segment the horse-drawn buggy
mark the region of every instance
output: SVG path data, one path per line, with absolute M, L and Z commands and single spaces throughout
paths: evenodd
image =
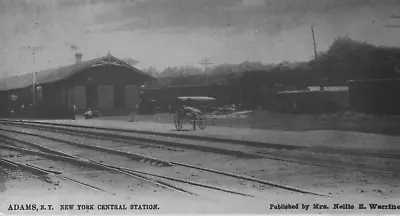
M 177 130 L 180 131 L 183 129 L 184 123 L 189 123 L 195 131 L 197 126 L 203 131 L 206 127 L 207 123 L 206 114 L 210 112 L 215 105 L 217 101 L 215 98 L 207 97 L 177 97 L 175 100 L 173 105 L 175 108 L 173 111 L 173 116 L 174 124 Z

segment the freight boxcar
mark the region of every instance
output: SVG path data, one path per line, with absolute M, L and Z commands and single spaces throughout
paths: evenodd
M 349 88 L 350 94 L 350 102 L 352 110 L 365 113 L 382 115 L 389 114 L 396 114 L 396 115 L 400 114 L 400 101 L 398 97 L 398 92 L 400 92 L 400 79 L 372 79 L 368 80 L 354 80 L 348 81 Z

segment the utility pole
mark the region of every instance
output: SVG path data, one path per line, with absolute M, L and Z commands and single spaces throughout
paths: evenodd
M 32 51 L 33 61 L 33 75 L 32 92 L 32 99 L 33 104 L 31 105 L 35 106 L 36 104 L 36 73 L 37 75 L 36 68 L 36 63 L 35 56 L 36 52 L 40 51 L 44 48 L 41 46 L 27 46 L 29 47 L 24 47 L 27 49 L 31 51 Z
M 208 65 L 212 65 L 214 63 L 211 63 L 209 59 L 205 58 L 202 62 L 198 63 L 204 66 L 205 76 L 205 85 L 208 85 L 207 74 Z
M 312 35 L 313 43 L 314 50 L 315 60 L 318 58 L 316 46 L 315 36 L 314 29 L 313 25 L 311 25 L 311 31 Z
M 316 45 L 315 35 L 314 31 L 314 27 L 315 26 L 311 25 L 311 31 L 313 43 L 314 53 L 315 59 L 314 57 L 315 62 L 314 66 L 314 70 L 317 70 L 318 72 L 317 67 L 317 61 L 318 57 Z M 322 91 L 324 90 L 324 86 L 326 79 L 326 77 L 324 73 L 321 83 L 320 88 L 321 92 Z

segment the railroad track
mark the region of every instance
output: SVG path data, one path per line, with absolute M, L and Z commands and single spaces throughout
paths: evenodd
M 181 192 L 192 195 L 194 194 L 184 190 L 159 181 L 156 181 L 134 173 L 121 170 L 115 167 L 78 157 L 43 147 L 40 148 L 42 151 L 33 150 L 32 148 L 27 148 L 21 147 L 21 144 L 28 146 L 26 142 L 22 141 L 18 143 L 14 140 L 2 136 L 0 139 L 0 149 L 8 151 L 8 159 L 2 157 L 0 163 L 5 167 L 23 170 L 27 171 L 47 182 L 57 185 L 59 184 L 57 179 L 67 180 L 88 188 L 116 195 L 109 190 L 105 190 L 99 187 L 84 182 L 88 180 L 77 180 L 70 176 L 76 176 L 76 173 L 90 174 L 96 171 L 100 171 L 112 173 L 112 179 L 115 179 L 116 175 L 121 175 L 135 179 L 135 183 L 151 185 L 153 187 L 157 187 L 174 191 L 175 192 Z M 47 164 L 59 170 L 69 170 L 69 172 L 63 172 L 33 165 L 33 163 L 38 162 L 43 165 Z M 85 179 L 85 174 L 79 178 L 81 179 Z M 37 145 L 33 148 L 39 148 Z M 35 157 L 32 159 L 33 154 Z
M 78 173 L 90 173 L 90 171 L 81 172 L 82 166 L 88 168 L 93 169 L 96 171 L 103 171 L 126 176 L 167 189 L 177 192 L 181 192 L 189 195 L 193 195 L 197 196 L 197 194 L 190 192 L 186 190 L 161 181 L 160 179 L 165 179 L 174 182 L 178 182 L 212 190 L 244 196 L 254 197 L 253 195 L 242 193 L 210 185 L 197 183 L 175 178 L 171 178 L 147 172 L 138 171 L 134 169 L 98 162 L 90 159 L 80 158 L 60 151 L 52 150 L 42 146 L 40 147 L 36 144 L 17 139 L 9 138 L 2 136 L 0 140 L 4 144 L 0 144 L 0 149 L 5 149 L 13 152 L 26 153 L 23 155 L 39 155 L 39 157 L 34 160 L 45 160 L 45 162 L 60 161 L 68 162 L 77 166 L 79 166 Z M 0 163 L 2 163 L 12 167 L 22 169 L 33 173 L 41 177 L 45 176 L 44 180 L 48 181 L 50 176 L 68 180 L 90 188 L 105 192 L 107 191 L 98 187 L 70 178 L 64 176 L 62 172 L 48 169 L 32 165 L 26 161 L 18 162 L 14 161 L 21 159 L 18 157 L 12 157 L 14 160 L 1 159 Z M 35 148 L 39 148 L 44 151 L 38 151 L 27 148 L 20 147 L 21 144 L 30 147 L 32 143 Z M 155 177 L 159 179 L 150 178 L 145 176 Z
M 293 163 L 304 164 L 319 166 L 341 168 L 374 171 L 400 172 L 400 167 L 390 163 L 384 167 L 372 163 L 360 164 L 353 164 L 346 162 L 340 162 L 334 159 L 329 159 L 330 155 L 339 155 L 349 156 L 357 158 L 374 157 L 392 160 L 398 160 L 400 156 L 396 154 L 369 152 L 362 152 L 350 150 L 331 149 L 319 148 L 300 148 L 297 146 L 291 146 L 285 145 L 282 147 L 273 146 L 273 148 L 284 148 L 287 152 L 270 152 L 262 149 L 268 149 L 270 145 L 264 146 L 261 148 L 256 148 L 249 152 L 246 152 L 224 148 L 219 148 L 208 146 L 204 146 L 196 144 L 187 144 L 159 139 L 143 137 L 130 136 L 126 134 L 112 134 L 106 131 L 112 131 L 116 133 L 121 131 L 125 132 L 130 130 L 108 129 L 84 126 L 48 123 L 23 121 L 0 120 L 7 124 L 14 125 L 18 125 L 19 127 L 34 128 L 48 131 L 105 140 L 109 140 L 123 142 L 134 142 L 157 148 L 162 148 L 175 151 L 180 151 L 176 148 L 190 149 L 203 151 L 248 158 L 263 158 Z M 297 151 L 297 154 L 288 155 L 288 151 Z M 321 154 L 327 158 L 315 158 Z
M 118 135 L 119 134 L 114 135 L 104 132 L 122 132 L 134 135 L 148 135 L 169 137 L 194 140 L 227 143 L 237 145 L 243 145 L 260 148 L 261 149 L 276 149 L 297 150 L 326 153 L 326 152 L 347 155 L 367 156 L 383 158 L 399 158 L 400 154 L 395 154 L 384 152 L 378 152 L 344 149 L 338 149 L 322 147 L 310 147 L 304 146 L 300 147 L 295 145 L 268 143 L 263 143 L 261 144 L 257 142 L 241 140 L 234 140 L 222 138 L 192 136 L 181 134 L 176 134 L 157 132 L 126 129 L 101 127 L 56 123 L 20 120 L 10 120 L 0 119 L 0 123 L 17 124 L 21 126 L 31 125 L 32 126 L 41 126 L 42 129 L 51 129 L 57 127 L 65 131 L 68 130 L 77 133 L 81 132 L 87 135 L 89 131 L 83 132 L 79 130 L 86 129 L 96 130 L 98 132 L 92 133 L 104 137 L 106 136 L 114 139 L 127 140 L 132 140 L 142 142 L 146 142 L 169 146 L 173 146 L 187 148 L 196 147 L 190 146 L 182 146 L 178 144 L 166 141 L 155 140 L 154 138 L 148 138 Z M 234 154 L 242 154 L 239 152 L 231 151 Z M 223 149 L 220 153 L 224 153 Z M 77 128 L 74 130 L 71 128 Z M 214 150 L 218 152 L 218 149 Z
M 64 173 L 52 170 L 44 169 L 40 167 L 32 165 L 28 163 L 19 163 L 8 159 L 0 158 L 0 166 L 7 168 L 10 170 L 15 170 L 19 171 L 24 170 L 29 172 L 47 182 L 55 185 L 59 185 L 59 181 L 56 179 L 59 179 L 66 180 L 87 188 L 102 192 L 109 193 L 109 192 L 97 187 L 83 182 L 72 178 L 61 175 Z M 9 151 L 9 148 L 3 148 L 0 145 L 0 149 L 8 149 Z M 13 151 L 10 152 L 13 153 Z
M 148 137 L 130 136 L 120 134 L 112 133 L 108 131 L 103 131 L 95 129 L 91 129 L 83 128 L 79 129 L 75 126 L 71 127 L 63 126 L 56 126 L 38 123 L 25 122 L 13 121 L 14 122 L 0 120 L 0 123 L 12 125 L 20 127 L 31 128 L 62 133 L 66 134 L 98 139 L 103 140 L 108 140 L 122 142 L 126 142 L 143 144 L 144 142 L 147 147 L 160 148 L 175 151 L 180 151 L 174 148 L 179 148 L 196 150 L 200 151 L 211 152 L 225 155 L 252 158 L 257 157 L 261 157 L 260 155 L 250 154 L 240 151 L 230 149 L 213 147 L 209 146 L 205 147 L 200 145 L 196 145 L 166 140 L 163 136 L 156 140 L 155 137 L 147 138 Z M 111 132 L 117 132 L 116 130 Z
M 4 131 L 11 133 L 15 133 L 24 134 L 24 136 L 34 136 L 60 143 L 76 147 L 90 149 L 120 156 L 126 156 L 142 162 L 146 161 L 151 163 L 149 165 L 154 165 L 158 164 L 164 166 L 173 166 L 182 167 L 203 172 L 208 176 L 211 174 L 218 176 L 220 178 L 224 176 L 238 180 L 242 180 L 259 184 L 291 191 L 294 192 L 324 196 L 324 195 L 286 185 L 276 183 L 247 176 L 239 175 L 231 173 L 188 164 L 177 162 L 162 160 L 157 158 L 144 156 L 145 155 L 134 154 L 113 150 L 115 149 L 100 147 L 102 146 L 89 145 L 77 142 L 70 141 L 47 136 L 24 132 L 2 129 Z M 159 178 L 181 183 L 187 184 L 210 189 L 247 196 L 251 196 L 253 195 L 245 194 L 215 186 L 176 178 L 168 177 L 164 175 L 157 174 L 157 172 L 148 172 L 147 169 L 143 170 L 134 169 L 126 167 L 113 165 L 106 165 L 102 164 L 107 167 L 111 166 L 116 169 L 128 172 L 133 172 L 137 174 L 150 176 L 155 178 Z M 36 143 L 30 142 L 9 136 L 3 136 L 2 138 L 8 141 L 16 142 L 36 148 L 45 151 L 65 157 L 67 155 L 71 156 L 70 154 L 47 147 Z M 90 160 L 91 163 L 99 163 L 92 160 Z M 85 160 L 81 158 L 80 161 Z

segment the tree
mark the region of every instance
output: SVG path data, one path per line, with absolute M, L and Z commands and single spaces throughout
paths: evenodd
M 151 66 L 150 67 L 146 69 L 147 68 L 142 69 L 142 71 L 152 76 L 156 77 L 160 74 L 159 73 L 155 67 Z
M 371 45 L 364 42 L 359 42 L 347 37 L 340 37 L 335 40 L 328 50 L 328 51 L 319 56 L 316 64 L 321 65 L 322 70 L 326 71 L 330 80 L 344 83 L 346 80 L 355 79 L 388 78 L 395 77 L 394 69 L 400 60 L 400 48 L 391 48 Z
M 400 68 L 400 48 L 386 47 L 376 46 L 362 42 L 356 41 L 346 36 L 337 38 L 331 45 L 327 51 L 318 53 L 318 59 L 313 59 L 307 62 L 289 62 L 285 61 L 280 64 L 263 64 L 259 62 L 254 62 L 246 61 L 239 64 L 223 64 L 217 65 L 210 69 L 208 75 L 209 84 L 225 85 L 234 86 L 241 78 L 244 73 L 257 71 L 262 74 L 263 80 L 256 80 L 258 81 L 272 84 L 282 86 L 282 88 L 303 88 L 304 86 L 319 85 L 324 77 L 327 77 L 327 85 L 347 85 L 346 81 L 353 79 L 390 78 L 399 77 L 400 74 L 395 72 L 395 68 Z M 200 85 L 204 84 L 204 70 L 196 67 L 188 66 L 182 67 L 169 67 L 163 70 L 159 77 L 159 86 L 165 86 L 172 85 L 176 86 L 185 85 Z

